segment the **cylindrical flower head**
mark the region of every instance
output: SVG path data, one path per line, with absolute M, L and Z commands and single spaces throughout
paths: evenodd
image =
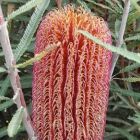
M 93 42 L 82 35 L 76 32 L 78 29 L 87 31 L 96 37 L 107 43 L 111 43 L 111 35 L 109 30 L 106 24 L 103 19 L 93 15 L 92 13 L 86 11 L 82 8 L 74 8 L 74 6 L 67 6 L 63 8 L 65 9 L 54 10 L 48 13 L 42 22 L 37 32 L 36 41 L 35 54 L 42 52 L 49 44 L 61 42 L 60 46 L 49 54 L 48 54 L 39 61 L 34 63 L 33 74 L 33 89 L 32 93 L 33 105 L 33 114 L 32 116 L 34 129 L 36 133 L 39 140 L 102 140 L 103 138 L 104 131 L 106 119 L 106 114 L 108 101 L 109 85 L 109 79 L 111 56 L 111 52 Z

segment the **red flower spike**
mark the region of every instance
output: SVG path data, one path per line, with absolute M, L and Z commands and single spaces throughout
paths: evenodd
M 111 35 L 106 24 L 103 19 L 93 15 L 92 13 L 88 12 L 81 8 L 75 8 L 72 6 L 67 6 L 63 9 L 55 10 L 48 13 L 42 22 L 38 30 L 36 40 L 35 54 L 37 54 L 44 50 L 48 45 L 54 43 L 61 42 L 60 47 L 48 54 L 38 62 L 35 62 L 33 72 L 33 116 L 33 123 L 34 129 L 37 134 L 38 140 L 102 140 L 104 132 L 106 117 L 107 106 L 108 102 L 109 84 L 110 63 L 112 54 L 107 50 L 96 44 L 82 35 L 75 32 L 79 29 L 84 30 L 89 32 L 103 41 L 111 44 Z

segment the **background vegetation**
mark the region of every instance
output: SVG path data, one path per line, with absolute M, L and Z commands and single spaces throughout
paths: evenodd
M 124 36 L 124 41 L 122 46 L 123 50 L 118 50 L 112 49 L 113 52 L 116 52 L 121 55 L 118 60 L 111 80 L 110 87 L 110 93 L 108 109 L 107 118 L 107 122 L 105 136 L 104 140 L 139 140 L 140 138 L 140 74 L 140 64 L 137 62 L 140 62 L 140 53 L 139 55 L 140 47 L 140 12 L 139 1 L 135 0 L 131 0 L 131 4 L 130 8 Z M 12 47 L 17 63 L 22 63 L 33 57 L 34 44 L 35 40 L 35 35 L 38 25 L 42 18 L 42 16 L 54 8 L 58 8 L 55 0 L 50 1 L 49 5 L 47 5 L 47 0 L 3 0 L 2 4 L 2 8 L 5 15 L 5 19 L 8 21 L 8 25 L 9 35 Z M 5 63 L 4 55 L 0 46 L 0 140 L 24 140 L 28 139 L 24 126 L 21 124 L 19 129 L 15 133 L 13 139 L 7 135 L 7 131 L 8 125 L 11 120 L 17 109 L 16 105 L 13 101 L 13 91 L 10 84 L 6 68 Z M 116 46 L 116 43 L 119 37 L 120 24 L 122 23 L 122 19 L 123 11 L 125 5 L 124 2 L 126 0 L 63 0 L 63 6 L 71 2 L 77 5 L 83 6 L 86 10 L 90 10 L 96 15 L 103 17 L 107 22 L 112 34 L 113 41 L 113 45 Z M 19 68 L 19 73 L 24 94 L 25 99 L 28 107 L 29 113 L 31 113 L 31 105 L 32 71 L 32 65 L 29 65 L 24 68 Z M 22 115 L 22 109 L 16 113 L 14 117 L 14 121 L 18 119 L 18 123 Z M 19 125 L 14 122 L 10 128 L 14 129 Z M 131 53 L 126 50 L 128 50 L 135 53 Z M 42 5 L 42 1 L 44 4 Z M 85 35 L 89 36 L 88 34 Z

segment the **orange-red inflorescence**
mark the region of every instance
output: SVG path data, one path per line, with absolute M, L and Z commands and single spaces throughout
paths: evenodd
M 108 102 L 109 84 L 109 78 L 111 57 L 111 53 L 107 50 L 96 44 L 82 35 L 81 34 L 77 34 L 76 30 L 80 29 L 85 30 L 89 32 L 103 41 L 111 44 L 111 35 L 106 24 L 103 19 L 93 15 L 92 13 L 88 12 L 81 8 L 75 8 L 72 6 L 67 6 L 63 9 L 55 10 L 48 13 L 42 22 L 38 30 L 36 40 L 35 54 L 42 52 L 49 44 L 61 42 L 60 47 L 48 54 L 38 62 L 35 62 L 33 72 L 33 115 L 33 123 L 34 129 L 37 134 L 38 140 L 102 140 L 103 138 L 106 116 L 107 106 Z

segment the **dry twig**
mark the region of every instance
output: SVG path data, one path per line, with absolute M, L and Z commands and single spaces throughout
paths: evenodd
M 127 20 L 129 12 L 130 6 L 130 0 L 125 0 L 124 7 L 123 15 L 122 16 L 122 20 L 119 33 L 119 37 L 116 44 L 116 47 L 121 47 L 123 43 L 123 39 L 125 31 Z M 111 79 L 114 69 L 116 65 L 117 61 L 119 57 L 119 55 L 117 54 L 113 54 L 112 63 L 112 65 L 110 75 L 110 79 Z

